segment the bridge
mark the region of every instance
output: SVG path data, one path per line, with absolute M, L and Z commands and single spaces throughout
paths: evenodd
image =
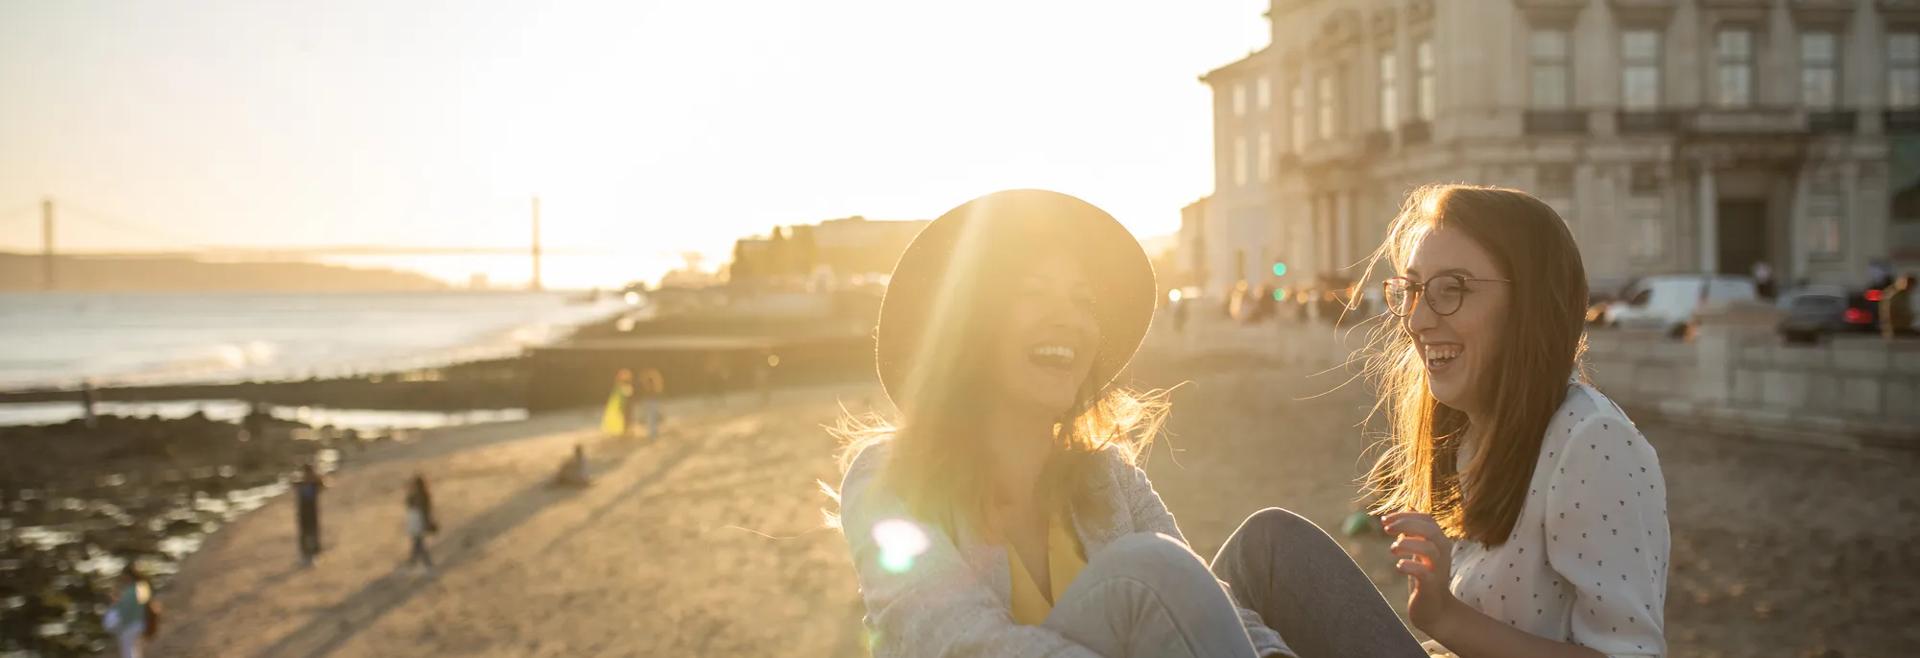
M 543 255 L 595 255 L 608 253 L 604 250 L 575 248 L 543 248 L 540 241 L 540 201 L 534 196 L 531 207 L 531 241 L 526 246 L 405 246 L 360 244 L 281 246 L 207 246 L 180 250 L 137 252 L 142 257 L 178 257 L 200 259 L 231 259 L 257 262 L 306 261 L 342 256 L 366 256 L 525 255 L 529 256 L 532 275 L 529 289 L 541 291 L 541 259 Z M 56 236 L 56 217 L 61 215 L 76 218 L 88 224 L 176 243 L 196 243 L 172 231 L 165 230 L 65 201 L 58 204 L 50 196 L 37 204 L 0 210 L 0 227 L 7 227 L 31 218 L 37 208 L 42 238 L 43 290 L 58 290 Z M 93 254 L 88 255 L 137 255 L 133 254 Z

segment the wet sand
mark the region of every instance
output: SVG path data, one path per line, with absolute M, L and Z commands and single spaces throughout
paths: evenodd
M 870 387 L 782 390 L 766 410 L 740 396 L 725 410 L 687 399 L 669 405 L 668 436 L 658 443 L 599 439 L 588 416 L 541 417 L 528 422 L 446 430 L 414 443 L 370 451 L 344 466 L 324 499 L 327 553 L 309 570 L 295 564 L 291 502 L 281 499 L 225 528 L 185 564 L 175 586 L 160 595 L 170 617 L 157 656 L 465 656 L 864 655 L 857 591 L 839 534 L 821 527 L 816 479 L 836 481 L 832 440 L 822 430 L 843 403 L 857 411 L 880 394 Z M 1675 546 L 1668 621 L 1672 656 L 1900 656 L 1920 645 L 1919 610 L 1908 571 L 1920 553 L 1908 540 L 1920 516 L 1914 454 L 1842 453 L 1646 426 L 1669 478 Z M 1354 386 L 1315 398 L 1336 383 L 1288 371 L 1218 368 L 1207 371 L 1141 373 L 1150 384 L 1193 380 L 1177 392 L 1171 435 L 1147 467 L 1196 549 L 1210 555 L 1245 515 L 1272 504 L 1293 508 L 1331 529 L 1351 507 L 1360 460 L 1364 392 Z M 417 575 L 405 567 L 401 482 L 417 468 L 431 479 L 442 531 L 433 541 L 437 572 Z M 576 442 L 587 444 L 596 481 L 585 489 L 554 489 L 545 482 Z M 1389 573 L 1384 540 L 1344 540 L 1397 605 L 1405 587 Z

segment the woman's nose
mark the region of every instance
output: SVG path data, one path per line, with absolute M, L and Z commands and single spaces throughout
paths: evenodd
M 1414 307 L 1407 317 L 1407 327 L 1416 333 L 1425 330 L 1433 328 L 1438 325 L 1440 316 L 1431 310 L 1430 305 L 1423 294 L 1412 301 Z

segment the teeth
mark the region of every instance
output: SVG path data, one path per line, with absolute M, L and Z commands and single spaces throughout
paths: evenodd
M 1429 361 L 1444 361 L 1453 359 L 1459 356 L 1461 349 L 1457 346 L 1449 346 L 1430 346 L 1427 350 L 1427 356 Z
M 1071 361 L 1075 356 L 1075 351 L 1070 347 L 1055 345 L 1048 345 L 1034 348 L 1032 353 L 1037 356 L 1061 359 Z

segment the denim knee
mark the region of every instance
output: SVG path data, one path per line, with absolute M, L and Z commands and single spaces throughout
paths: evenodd
M 1243 522 L 1241 531 L 1234 534 L 1250 532 L 1268 544 L 1292 546 L 1324 543 L 1331 538 L 1325 531 L 1311 521 L 1292 511 L 1276 507 L 1271 507 L 1254 512 Z
M 1119 576 L 1155 585 L 1167 585 L 1192 581 L 1211 583 L 1215 582 L 1205 563 L 1185 544 L 1170 536 L 1157 533 L 1135 533 L 1120 537 L 1093 556 L 1086 569 L 1096 577 Z

